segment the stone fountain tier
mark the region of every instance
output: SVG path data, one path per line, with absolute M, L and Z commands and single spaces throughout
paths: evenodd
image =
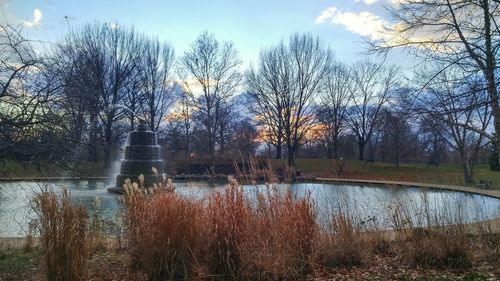
M 161 180 L 164 169 L 164 162 L 161 158 L 160 148 L 157 144 L 156 132 L 149 130 L 144 121 L 141 121 L 136 130 L 129 132 L 128 139 L 128 143 L 125 149 L 125 159 L 121 161 L 120 173 L 116 178 L 116 186 L 108 189 L 111 192 L 124 193 L 123 184 L 126 179 L 139 183 L 138 177 L 142 174 L 144 177 L 144 186 L 149 187 Z M 154 174 L 152 169 L 153 167 L 157 169 L 158 175 Z

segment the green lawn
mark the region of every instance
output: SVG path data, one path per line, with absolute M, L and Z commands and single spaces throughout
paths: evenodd
M 2 275 L 5 275 L 5 280 L 9 280 L 9 276 L 15 276 L 33 267 L 38 261 L 40 254 L 38 251 L 9 250 L 4 249 L 0 249 L 0 280 L 2 280 Z
M 389 180 L 398 181 L 406 181 L 454 185 L 464 185 L 462 167 L 458 164 L 442 164 L 437 167 L 423 164 L 401 164 L 398 168 L 393 164 L 377 162 L 373 163 L 351 160 L 344 160 L 342 171 L 339 171 L 339 161 L 328 159 L 300 158 L 296 160 L 296 168 L 302 171 L 304 175 L 322 177 L 352 178 L 361 179 Z M 494 189 L 500 189 L 500 171 L 491 171 L 488 164 L 479 164 L 475 166 L 474 178 L 478 183 L 480 179 L 492 179 Z M 273 167 L 285 167 L 285 160 L 272 160 Z M 475 184 L 466 184 L 469 186 L 475 186 Z
M 67 177 L 71 176 L 90 177 L 99 177 L 108 175 L 107 171 L 102 168 L 103 164 L 102 162 L 97 162 L 93 163 L 89 162 L 85 163 L 78 168 L 78 170 L 72 171 L 68 171 L 58 167 L 45 167 L 47 166 L 38 167 L 33 165 L 9 160 L 0 161 L 0 178 L 8 178 L 12 177 L 19 178 L 48 177 Z
M 460 164 L 442 164 L 437 167 L 423 164 L 401 164 L 398 168 L 393 164 L 377 162 L 371 163 L 353 160 L 344 160 L 342 171 L 340 171 L 340 162 L 329 159 L 305 158 L 300 158 L 296 160 L 296 169 L 301 170 L 303 174 L 309 176 L 366 179 L 406 181 L 453 185 L 464 185 L 463 178 L 463 173 Z M 62 176 L 105 176 L 109 174 L 101 168 L 103 163 L 88 163 L 82 166 L 79 171 L 70 172 L 59 169 L 49 169 L 43 168 L 39 171 L 35 166 L 25 165 L 16 162 L 8 161 L 0 164 L 0 177 L 39 177 Z M 494 189 L 500 189 L 500 171 L 491 171 L 488 164 L 479 164 L 475 166 L 474 177 L 477 183 L 481 179 L 492 179 Z M 284 168 L 286 164 L 286 160 L 278 160 L 272 159 L 271 162 L 273 167 L 277 169 Z M 231 162 L 225 161 L 226 166 L 232 166 Z M 466 184 L 470 186 L 475 186 L 475 184 Z

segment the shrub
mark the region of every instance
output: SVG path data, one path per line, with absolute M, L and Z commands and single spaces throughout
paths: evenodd
M 458 269 L 471 267 L 471 253 L 470 242 L 463 230 L 461 226 L 448 227 L 431 229 L 412 229 L 408 231 L 406 236 L 403 241 L 399 241 L 401 246 L 401 256 L 412 265 L 431 268 L 445 268 L 445 267 Z
M 251 215 L 250 212 L 251 207 L 245 199 L 243 192 L 233 178 L 229 186 L 223 193 L 215 192 L 209 199 L 206 211 L 207 229 L 207 247 L 205 251 L 208 270 L 222 279 L 239 278 L 242 264 L 240 246 L 248 230 L 248 221 Z
M 323 233 L 319 246 L 317 257 L 318 264 L 328 267 L 348 267 L 362 265 L 363 263 L 364 255 L 368 253 L 364 249 L 364 245 L 363 240 L 354 225 L 352 217 L 341 213 L 332 217 L 330 229 Z
M 217 192 L 210 197 L 207 209 L 208 233 L 207 250 L 207 264 L 211 273 L 216 275 L 222 279 L 245 280 L 275 280 L 296 279 L 304 276 L 309 269 L 309 264 L 313 249 L 313 243 L 317 233 L 317 228 L 315 213 L 312 201 L 309 196 L 296 201 L 288 191 L 285 195 L 281 194 L 275 189 L 268 189 L 268 193 L 256 192 L 257 203 L 246 197 L 244 191 L 233 178 L 230 178 L 230 185 L 223 193 Z
M 62 194 L 59 198 L 56 193 L 49 189 L 45 189 L 34 197 L 33 209 L 36 215 L 38 224 L 38 234 L 40 238 L 46 277 L 49 281 L 55 280 L 60 281 L 69 280 L 84 280 L 86 272 L 87 257 L 86 237 L 87 215 L 85 208 L 81 205 L 77 206 L 73 204 L 67 191 L 63 190 Z
M 447 220 L 444 216 L 435 215 L 433 216 L 427 213 L 427 207 L 419 212 L 425 214 L 425 223 L 414 223 L 409 214 L 402 206 L 397 206 L 393 211 L 392 216 L 396 238 L 396 242 L 400 257 L 405 261 L 414 266 L 418 266 L 430 268 L 455 268 L 457 269 L 470 267 L 472 263 L 472 250 L 471 241 L 467 235 L 466 226 L 459 217 L 454 221 Z M 445 209 L 450 206 L 444 206 Z
M 251 280 L 293 280 L 302 279 L 310 270 L 310 265 L 314 242 L 317 237 L 318 231 L 314 206 L 309 194 L 301 199 L 294 199 L 290 190 L 287 190 L 286 194 L 280 194 L 277 189 L 269 189 L 266 193 L 257 193 L 257 204 L 252 211 L 252 216 L 249 222 L 249 228 L 248 238 L 243 240 L 241 247 L 242 259 L 244 263 L 243 272 L 244 279 Z
M 200 203 L 183 197 L 172 191 L 166 191 L 158 188 L 154 194 L 149 196 L 143 193 L 135 194 L 127 200 L 127 209 L 126 216 L 127 228 L 126 237 L 128 241 L 131 258 L 133 265 L 147 274 L 150 280 L 188 280 L 192 277 L 193 267 L 196 262 L 196 256 L 199 246 L 198 242 L 201 236 L 200 220 L 202 208 Z

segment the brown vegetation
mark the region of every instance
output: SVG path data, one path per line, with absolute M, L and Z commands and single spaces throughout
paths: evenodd
M 155 280 L 189 280 L 196 279 L 219 280 L 294 280 L 349 273 L 370 268 L 381 270 L 392 270 L 387 274 L 402 274 L 401 269 L 421 268 L 445 270 L 476 268 L 478 264 L 495 264 L 498 260 L 499 246 L 496 236 L 486 227 L 477 227 L 463 224 L 458 219 L 453 225 L 438 214 L 424 216 L 425 222 L 412 220 L 408 211 L 409 206 L 392 204 L 393 231 L 382 231 L 374 225 L 361 224 L 350 212 L 333 213 L 326 225 L 317 217 L 314 203 L 309 195 L 299 199 L 293 197 L 290 191 L 283 192 L 272 184 L 258 187 L 241 187 L 234 178 L 229 177 L 229 185 L 225 190 L 213 193 L 203 200 L 195 200 L 177 193 L 171 182 L 166 180 L 153 188 L 144 188 L 129 181 L 125 183 L 126 194 L 123 198 L 126 208 L 124 214 L 126 230 L 124 238 L 126 257 L 121 252 L 109 249 L 89 255 L 89 247 L 95 247 L 95 238 L 87 235 L 87 214 L 83 208 L 72 205 L 66 192 L 59 198 L 52 192 L 45 191 L 38 195 L 36 202 L 41 228 L 42 249 L 48 280 L 82 280 L 86 275 L 86 260 L 107 259 L 101 253 L 118 258 L 130 267 L 124 268 L 121 277 Z M 106 274 L 105 270 L 94 273 L 104 278 Z
M 48 281 L 79 280 L 84 280 L 86 275 L 87 253 L 86 235 L 87 219 L 86 209 L 82 206 L 77 206 L 72 203 L 67 191 L 64 189 L 60 197 L 52 190 L 45 189 L 40 193 L 36 195 L 33 204 L 33 209 L 36 215 L 38 226 L 38 232 L 41 243 L 41 249 L 43 253 L 44 268 L 46 277 Z

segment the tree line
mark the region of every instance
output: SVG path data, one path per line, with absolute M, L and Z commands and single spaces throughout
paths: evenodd
M 463 167 L 465 181 L 473 181 L 473 166 L 492 149 L 498 167 L 499 142 L 496 136 L 499 114 L 495 73 L 498 31 L 492 21 L 496 16 L 497 5 L 495 1 L 464 2 L 403 1 L 392 13 L 406 24 L 388 31 L 392 38 L 387 36 L 369 42 L 371 52 L 384 54 L 397 47 L 405 47 L 427 63 L 416 68 L 411 80 L 397 67 L 378 59 L 347 64 L 334 56 L 334 51 L 319 38 L 308 33 L 292 35 L 267 48 L 262 48 L 256 63 L 243 71 L 236 47 L 231 42 L 221 41 L 207 31 L 199 35 L 185 52 L 175 56 L 173 45 L 129 28 L 93 23 L 69 31 L 63 39 L 52 44 L 48 51 L 40 53 L 35 50 L 37 43 L 25 38 L 21 27 L 5 24 L 0 27 L 0 158 L 73 169 L 82 162 L 101 162 L 106 169 L 118 158 L 128 131 L 132 130 L 140 118 L 159 134 L 166 157 L 207 157 L 213 161 L 217 158 L 262 155 L 277 158 L 286 158 L 289 165 L 294 165 L 296 157 L 301 156 L 367 160 L 393 162 L 424 162 L 437 165 L 446 161 L 459 161 Z M 419 41 L 407 34 L 434 28 L 437 19 L 454 36 L 430 38 Z M 467 24 L 466 19 L 482 14 L 479 20 Z M 465 8 L 473 12 L 466 16 L 462 13 Z

